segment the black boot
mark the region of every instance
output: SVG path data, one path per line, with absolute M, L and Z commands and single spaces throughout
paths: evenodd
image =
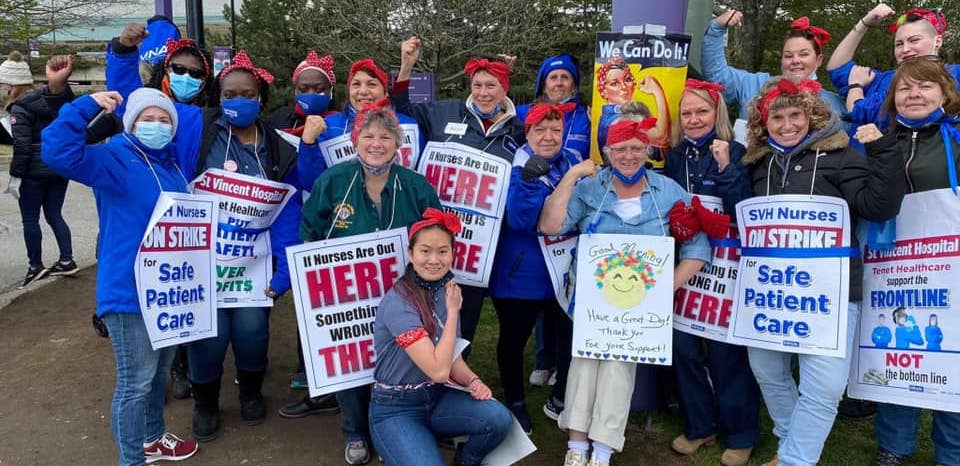
M 239 397 L 241 405 L 241 418 L 245 424 L 252 426 L 257 425 L 263 422 L 266 416 L 266 410 L 263 397 L 261 393 L 261 388 L 264 377 L 264 371 L 251 372 L 238 370 L 237 377 L 239 384 Z
M 188 365 L 186 352 L 186 348 L 183 344 L 177 347 L 176 354 L 170 372 L 171 376 L 173 397 L 176 399 L 185 399 L 190 397 L 191 391 L 191 386 L 187 376 L 187 369 Z
M 219 404 L 219 396 L 221 383 L 218 379 L 212 382 L 204 384 L 192 383 L 191 387 L 195 402 L 193 413 L 193 419 L 192 426 L 194 437 L 197 441 L 204 442 L 212 441 L 218 437 L 221 422 Z

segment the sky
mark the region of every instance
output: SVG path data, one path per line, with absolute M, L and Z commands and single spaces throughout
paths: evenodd
M 129 8 L 124 8 L 125 12 L 129 13 L 133 16 L 151 16 L 154 11 L 154 0 L 137 0 L 138 6 L 131 12 Z M 218 14 L 222 11 L 224 4 L 229 4 L 229 0 L 202 0 L 204 15 Z M 174 16 L 184 16 L 186 0 L 172 0 L 174 12 Z M 239 8 L 243 0 L 235 0 L 235 6 Z

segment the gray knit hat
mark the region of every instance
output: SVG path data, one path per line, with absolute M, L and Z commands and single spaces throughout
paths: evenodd
M 175 136 L 178 125 L 178 115 L 175 107 L 171 99 L 162 92 L 156 89 L 143 87 L 132 92 L 127 99 L 126 103 L 126 107 L 123 118 L 124 131 L 131 134 L 134 123 L 141 113 L 148 108 L 153 107 L 157 107 L 165 111 L 170 115 L 173 133 Z
M 28 64 L 23 60 L 23 56 L 18 52 L 14 51 L 9 54 L 7 59 L 0 64 L 0 84 L 15 85 L 28 85 L 33 84 L 33 78 Z

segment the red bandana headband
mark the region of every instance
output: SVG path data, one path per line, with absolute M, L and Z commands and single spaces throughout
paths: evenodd
M 715 83 L 693 79 L 687 79 L 685 85 L 685 91 L 693 89 L 699 89 L 708 93 L 715 106 L 719 104 L 719 93 L 724 91 L 726 89 L 723 85 Z
M 804 16 L 795 20 L 791 23 L 791 30 L 803 31 L 812 35 L 814 42 L 816 42 L 820 49 L 821 53 L 822 53 L 824 47 L 829 41 L 831 37 L 830 33 L 823 29 L 815 26 L 812 26 L 808 17 Z
M 917 16 L 923 18 L 933 25 L 938 35 L 942 35 L 946 32 L 947 28 L 946 20 L 943 14 L 939 9 L 933 10 L 919 8 L 915 8 L 906 11 L 903 15 L 899 16 L 888 28 L 889 34 L 894 34 L 898 28 L 907 22 L 909 16 Z
M 558 105 L 554 104 L 541 103 L 533 105 L 529 111 L 524 121 L 525 127 L 525 132 L 528 132 L 531 127 L 540 123 L 552 112 L 557 112 L 560 116 L 561 123 L 564 123 L 564 116 L 566 112 L 572 111 L 576 108 L 576 104 L 572 101 L 567 103 Z
M 497 61 L 492 61 L 480 58 L 475 58 L 468 61 L 464 68 L 464 72 L 472 78 L 478 71 L 485 71 L 494 76 L 505 90 L 508 91 L 510 85 L 509 80 L 512 70 L 506 63 Z
M 627 119 L 621 119 L 609 127 L 606 144 L 608 146 L 635 138 L 646 144 L 650 142 L 648 130 L 655 126 L 657 119 L 652 116 L 641 121 L 635 121 Z
M 459 234 L 463 228 L 457 215 L 451 212 L 444 212 L 438 209 L 430 207 L 425 210 L 421 220 L 410 226 L 410 232 L 409 236 L 411 243 L 418 231 L 424 228 L 435 225 L 440 225 L 445 229 L 455 235 Z
M 319 71 L 325 76 L 332 87 L 336 82 L 334 72 L 334 59 L 330 54 L 320 58 L 316 51 L 310 50 L 306 57 L 295 69 L 292 76 L 294 83 L 301 73 L 311 69 Z
M 802 79 L 799 83 L 795 83 L 789 79 L 785 78 L 781 78 L 776 87 L 767 92 L 762 98 L 758 104 L 763 124 L 766 124 L 768 117 L 770 104 L 777 98 L 783 95 L 797 95 L 803 92 L 811 94 L 819 93 L 822 87 L 819 82 L 809 79 Z
M 376 64 L 370 57 L 356 61 L 351 65 L 348 76 L 347 85 L 349 86 L 356 72 L 362 70 L 368 72 L 376 78 L 386 90 L 388 83 L 388 75 L 380 68 Z
M 606 77 L 609 72 L 614 69 L 623 69 L 632 79 L 633 75 L 623 58 L 618 56 L 610 59 L 601 66 L 597 72 L 597 93 L 602 94 L 606 87 Z
M 371 112 L 378 112 L 383 110 L 393 122 L 399 126 L 398 120 L 395 114 L 390 107 L 389 99 L 384 98 L 373 103 L 364 103 L 355 116 L 351 133 L 351 138 L 354 145 L 356 145 L 358 136 L 364 120 L 367 114 Z M 397 141 L 398 146 L 402 144 L 402 141 Z
M 224 78 L 230 73 L 237 70 L 244 70 L 250 72 L 259 80 L 269 85 L 273 83 L 274 77 L 265 69 L 255 67 L 248 55 L 244 50 L 240 50 L 232 60 L 232 64 L 221 71 L 220 76 L 221 85 Z
M 166 44 L 166 55 L 163 63 L 164 67 L 168 66 L 169 62 L 174 55 L 178 52 L 185 49 L 190 49 L 195 50 L 200 57 L 207 75 L 210 75 L 210 66 L 205 55 L 200 50 L 192 39 L 186 38 L 177 40 L 167 39 Z

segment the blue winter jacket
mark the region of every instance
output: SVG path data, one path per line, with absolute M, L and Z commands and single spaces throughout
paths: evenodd
M 891 87 L 895 70 L 888 70 L 884 71 L 874 70 L 874 80 L 863 89 L 864 98 L 856 102 L 848 115 L 848 119 L 851 123 L 850 127 L 851 135 L 857 127 L 864 124 L 873 123 L 883 130 L 886 130 L 890 120 L 883 112 L 882 105 Z M 850 61 L 828 73 L 831 81 L 845 99 L 849 91 L 848 85 L 850 72 L 858 63 Z M 960 81 L 960 65 L 946 65 L 947 69 L 955 80 Z
M 86 125 L 101 111 L 99 105 L 90 96 L 83 96 L 62 108 L 57 119 L 43 130 L 41 148 L 43 161 L 52 169 L 63 176 L 87 185 L 93 188 L 97 205 L 101 247 L 98 254 L 97 287 L 96 294 L 98 316 L 107 313 L 140 313 L 134 270 L 136 256 L 143 236 L 161 190 L 157 178 L 164 191 L 186 192 L 186 181 L 176 167 L 176 154 L 172 144 L 161 150 L 152 150 L 139 143 L 134 136 L 127 134 L 114 136 L 108 143 L 88 146 L 85 142 Z M 156 178 L 140 151 L 147 155 L 156 173 Z
M 539 178 L 528 181 L 523 180 L 521 171 L 533 152 L 529 145 L 524 145 L 514 156 L 505 214 L 506 226 L 501 232 L 490 282 L 490 293 L 491 297 L 538 300 L 554 299 L 552 284 L 539 243 L 538 220 L 546 199 L 569 169 L 581 161 L 578 155 L 569 150 L 563 150 L 550 159 L 551 172 Z
M 731 141 L 729 150 L 730 162 L 722 174 L 710 150 L 710 146 L 715 139 L 711 138 L 698 147 L 687 139 L 683 139 L 679 145 L 674 147 L 668 152 L 664 174 L 671 178 L 690 193 L 718 197 L 722 199 L 725 212 L 735 221 L 735 207 L 738 202 L 753 196 L 751 179 L 741 160 L 746 151 L 745 147 L 736 141 Z
M 769 73 L 761 72 L 751 73 L 728 65 L 725 55 L 724 35 L 726 34 L 726 28 L 717 25 L 711 21 L 705 33 L 701 54 L 701 71 L 708 81 L 724 85 L 726 89 L 723 93 L 726 103 L 739 105 L 739 111 L 738 118 L 747 120 L 747 110 L 749 102 L 757 95 L 761 87 L 772 77 Z M 820 91 L 820 96 L 841 119 L 846 114 L 845 105 L 840 96 L 833 92 L 824 89 Z M 817 76 L 813 75 L 810 78 L 815 80 Z
M 174 101 L 180 123 L 172 144 L 176 149 L 177 164 L 190 181 L 202 172 L 203 163 L 218 128 L 213 122 L 220 116 L 220 108 L 203 109 L 198 106 Z M 271 288 L 281 295 L 290 289 L 291 285 L 285 250 L 287 246 L 301 244 L 298 231 L 303 197 L 296 194 L 286 205 L 270 228 L 272 254 L 276 264 L 270 284 Z M 115 53 L 116 44 L 112 42 L 108 46 L 106 71 L 107 89 L 119 92 L 126 99 L 133 90 L 142 87 L 137 69 L 139 59 L 136 49 L 127 53 Z M 257 124 L 263 128 L 269 149 L 267 172 L 268 178 L 274 181 L 280 181 L 300 187 L 296 167 L 296 150 L 287 143 L 281 141 L 273 128 L 258 120 Z M 122 117 L 125 108 L 122 104 L 115 112 Z
M 301 143 L 297 164 L 297 170 L 299 178 L 299 188 L 307 193 L 311 192 L 316 179 L 320 176 L 327 167 L 321 152 L 317 146 L 321 142 L 344 135 L 352 133 L 355 117 L 357 112 L 349 103 L 343 111 L 324 118 L 327 127 L 324 133 L 317 136 L 317 143 L 311 145 L 317 150 L 304 153 L 305 144 Z M 400 124 L 418 124 L 412 117 L 402 113 L 397 113 L 397 117 Z M 419 146 L 421 153 L 426 143 L 426 138 L 422 129 L 419 133 Z M 409 167 L 415 170 L 416 167 Z

